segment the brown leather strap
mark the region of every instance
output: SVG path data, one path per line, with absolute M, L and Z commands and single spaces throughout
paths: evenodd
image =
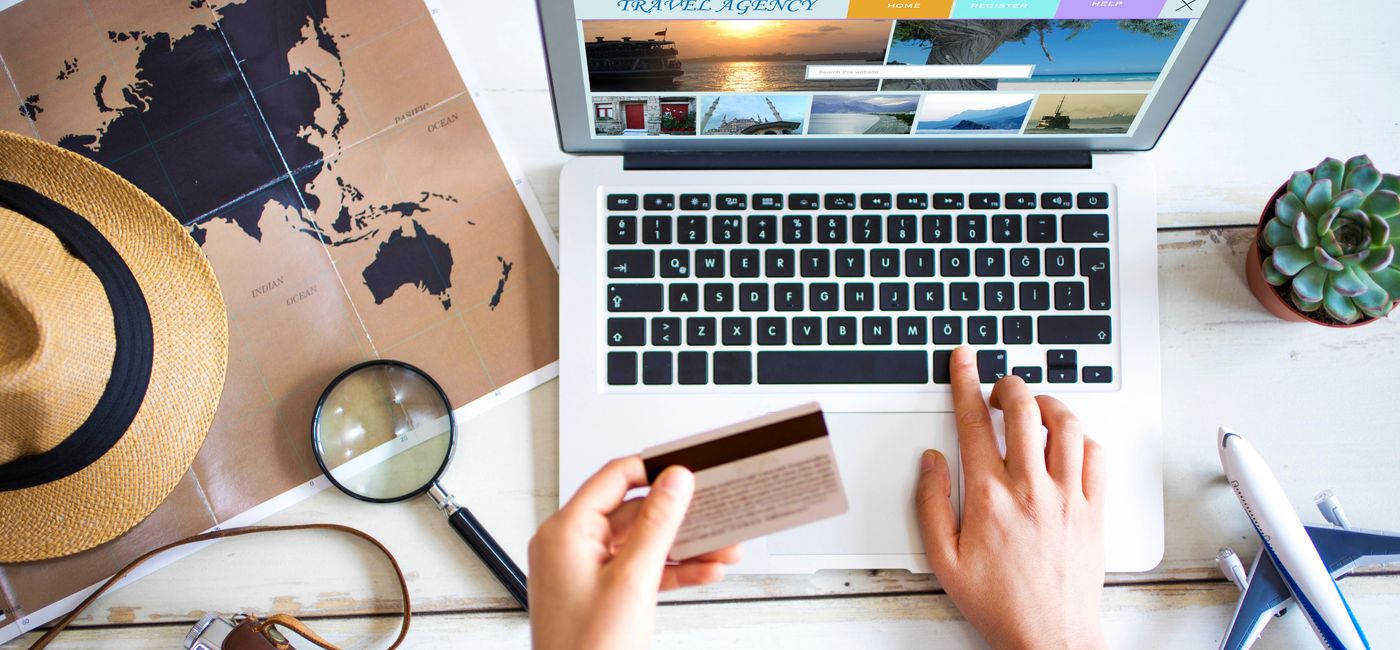
M 314 523 L 294 525 L 241 527 L 203 533 L 166 545 L 146 553 L 129 563 L 89 596 L 71 612 L 46 632 L 30 649 L 37 650 L 44 648 L 83 611 L 113 585 L 145 561 L 170 549 L 189 544 L 256 533 L 317 529 L 332 530 L 347 533 L 365 540 L 382 552 L 392 565 L 401 590 L 403 620 L 398 636 L 389 647 L 390 650 L 399 647 L 405 639 L 409 629 L 411 616 L 410 597 L 404 574 L 392 553 L 375 538 L 357 529 L 336 524 Z M 274 625 L 286 627 L 326 650 L 338 650 L 335 646 L 310 630 L 306 625 L 291 615 L 278 613 L 259 622 L 258 629 L 260 633 Z

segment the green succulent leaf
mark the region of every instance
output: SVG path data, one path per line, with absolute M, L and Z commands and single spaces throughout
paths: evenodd
M 1296 220 L 1305 210 L 1301 197 L 1290 194 L 1286 194 L 1278 199 L 1275 204 L 1275 213 L 1278 219 L 1282 221 L 1285 226 L 1292 227 Z
M 1351 298 L 1338 292 L 1329 284 L 1324 293 L 1323 306 L 1328 314 L 1336 320 L 1349 324 L 1354 322 L 1360 318 L 1360 313 L 1353 303 Z
M 1400 196 L 1395 191 L 1381 190 L 1371 193 L 1362 204 L 1361 209 L 1374 217 L 1387 218 L 1400 214 Z
M 1308 254 L 1307 250 L 1291 244 L 1276 248 L 1271 257 L 1274 267 L 1281 273 L 1287 276 L 1293 276 L 1313 262 L 1313 256 Z
M 1311 249 L 1315 262 L 1327 270 L 1332 271 L 1341 271 L 1346 266 L 1332 256 L 1320 246 Z
M 1278 218 L 1273 218 L 1268 221 L 1263 232 L 1263 239 L 1265 244 L 1271 249 L 1294 243 L 1293 235 L 1293 231 Z
M 1366 154 L 1359 154 L 1348 159 L 1345 163 L 1345 169 L 1347 173 L 1349 173 L 1358 167 L 1368 165 L 1374 166 L 1371 160 Z
M 1361 190 L 1354 189 L 1347 189 L 1337 195 L 1333 200 L 1331 206 L 1344 209 L 1352 209 L 1356 208 L 1362 204 L 1366 196 Z
M 1331 230 L 1336 219 L 1341 213 L 1341 208 L 1333 208 L 1318 216 L 1315 232 L 1320 236 L 1325 234 Z
M 1289 282 L 1290 278 L 1277 270 L 1273 263 L 1272 255 L 1263 261 L 1262 266 L 1262 273 L 1265 281 L 1274 286 L 1282 286 Z
M 1300 171 L 1292 174 L 1288 183 L 1288 192 L 1300 200 L 1304 199 L 1308 189 L 1314 180 L 1309 173 Z
M 1290 296 L 1292 302 L 1300 311 L 1307 312 L 1312 312 L 1318 310 L 1321 306 L 1322 302 L 1320 300 L 1311 302 L 1305 301 L 1299 298 L 1299 296 L 1295 293 Z
M 1335 232 L 1329 230 L 1321 233 L 1316 250 L 1323 251 L 1333 258 L 1339 258 L 1346 254 L 1336 236 Z
M 1355 189 L 1364 194 L 1368 194 L 1376 189 L 1381 181 L 1381 173 L 1373 166 L 1368 164 L 1353 168 L 1348 168 L 1343 185 L 1344 189 Z
M 1400 176 L 1392 174 L 1383 174 L 1382 179 L 1377 189 L 1388 191 L 1400 194 Z
M 1316 227 L 1311 218 L 1306 215 L 1302 215 L 1295 223 L 1291 233 L 1294 243 L 1298 246 L 1305 249 L 1309 249 L 1317 245 L 1317 236 L 1315 230 Z
M 1332 180 L 1325 178 L 1316 181 L 1310 186 L 1304 199 L 1304 203 L 1310 215 L 1321 215 L 1329 209 L 1333 195 L 1332 188 Z
M 1323 160 L 1315 169 L 1313 173 L 1314 182 L 1326 179 L 1330 181 L 1329 191 L 1341 191 L 1345 170 L 1344 165 L 1342 161 L 1329 157 Z
M 1381 247 L 1371 249 L 1368 255 L 1362 263 L 1361 268 L 1368 273 L 1375 273 L 1387 268 L 1395 261 L 1395 249 L 1393 245 L 1387 244 Z
M 1371 279 L 1369 275 L 1362 273 L 1357 275 L 1366 289 L 1363 293 L 1353 298 L 1353 303 L 1367 315 L 1374 317 L 1384 315 L 1389 309 L 1391 299 L 1386 290 Z
M 1361 279 L 1355 268 L 1347 267 L 1341 271 L 1331 274 L 1328 287 L 1345 296 L 1354 297 L 1362 294 L 1367 290 L 1367 286 Z
M 1400 268 L 1392 267 L 1377 271 L 1371 272 L 1371 279 L 1384 289 L 1392 299 L 1400 299 Z
M 1385 245 L 1389 242 L 1391 231 L 1391 226 L 1388 220 L 1381 218 L 1370 219 L 1371 231 L 1371 240 L 1373 245 Z
M 1310 265 L 1293 277 L 1291 286 L 1295 297 L 1307 303 L 1316 303 L 1322 300 L 1328 273 L 1325 269 L 1317 265 Z

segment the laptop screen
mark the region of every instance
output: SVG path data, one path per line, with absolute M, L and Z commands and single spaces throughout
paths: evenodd
M 1188 40 L 1208 0 L 574 0 L 586 88 L 586 110 L 595 140 L 688 138 L 709 140 L 772 136 L 807 139 L 968 138 L 1034 139 L 1083 137 L 1130 138 Z

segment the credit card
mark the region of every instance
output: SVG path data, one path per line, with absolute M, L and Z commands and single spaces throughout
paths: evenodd
M 669 557 L 681 561 L 741 542 L 842 514 L 849 508 L 822 412 L 813 402 L 646 449 L 642 454 L 649 484 L 666 468 L 677 464 L 688 469 L 695 475 L 695 491 Z

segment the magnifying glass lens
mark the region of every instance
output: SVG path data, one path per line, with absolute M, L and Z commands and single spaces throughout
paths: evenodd
M 447 462 L 452 446 L 451 409 L 438 388 L 425 376 L 405 366 L 377 363 L 363 366 L 341 377 L 323 397 L 313 429 L 315 453 L 334 482 L 348 492 L 371 500 L 397 500 L 424 490 L 439 474 Z

